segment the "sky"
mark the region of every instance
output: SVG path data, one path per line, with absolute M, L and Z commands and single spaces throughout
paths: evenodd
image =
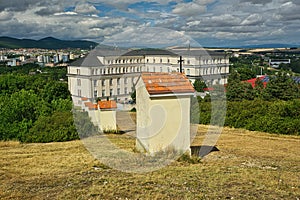
M 19 38 L 39 39 L 51 36 L 59 39 L 74 40 L 80 39 L 93 41 L 106 44 L 124 46 L 128 45 L 143 46 L 155 45 L 160 46 L 175 46 L 194 45 L 214 47 L 237 46 L 278 43 L 296 45 L 300 45 L 300 0 L 146 0 L 142 1 L 134 0 L 17 0 L 0 0 L 0 36 L 7 36 Z

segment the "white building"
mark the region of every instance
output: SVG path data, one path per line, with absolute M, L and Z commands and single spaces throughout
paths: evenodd
M 85 57 L 79 59 L 68 66 L 68 75 L 69 89 L 73 97 L 73 102 L 77 105 L 81 104 L 81 97 L 86 97 L 94 101 L 96 98 L 117 100 L 119 102 L 127 102 L 130 98 L 130 94 L 134 91 L 141 72 L 180 72 L 180 70 L 185 73 L 192 83 L 197 79 L 203 79 L 208 85 L 223 84 L 227 84 L 227 77 L 229 73 L 229 59 L 224 53 L 208 52 L 201 49 L 174 49 L 170 50 L 156 49 L 121 50 L 107 49 L 95 49 Z M 180 67 L 180 56 L 182 56 L 182 70 Z
M 290 64 L 291 62 L 291 60 L 289 59 L 270 59 L 269 62 L 269 66 L 275 68 L 279 68 L 281 64 Z

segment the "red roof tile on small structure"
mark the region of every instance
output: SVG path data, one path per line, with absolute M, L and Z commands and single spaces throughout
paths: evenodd
M 89 99 L 86 97 L 82 97 L 81 100 L 83 101 L 87 101 Z
M 195 92 L 195 91 L 192 85 L 188 79 L 184 74 L 180 73 L 142 73 L 142 79 L 145 85 L 147 90 L 150 95 L 167 94 L 189 93 L 190 94 Z
M 86 102 L 84 103 L 85 107 L 86 107 L 90 110 L 97 110 L 98 109 L 98 105 L 96 104 L 91 103 L 93 102 Z
M 116 109 L 117 107 L 116 101 L 98 101 L 98 106 L 99 104 L 100 109 Z

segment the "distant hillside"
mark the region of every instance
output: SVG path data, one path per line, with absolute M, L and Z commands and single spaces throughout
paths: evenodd
M 58 49 L 75 48 L 88 49 L 92 47 L 95 47 L 99 44 L 94 42 L 89 41 L 77 40 L 71 41 L 65 40 L 61 40 L 51 37 L 44 38 L 39 40 L 23 39 L 19 39 L 8 37 L 0 37 L 0 48 L 33 48 L 54 49 Z
M 239 48 L 286 48 L 299 47 L 300 45 L 296 44 L 295 45 L 289 44 L 261 44 L 257 45 L 252 45 L 242 46 Z

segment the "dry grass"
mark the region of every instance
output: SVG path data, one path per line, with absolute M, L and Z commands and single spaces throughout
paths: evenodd
M 210 153 L 200 164 L 192 164 L 181 162 L 174 162 L 169 166 L 158 171 L 146 174 L 128 174 L 111 169 L 101 164 L 90 155 L 80 141 L 62 143 L 40 144 L 21 144 L 17 142 L 0 142 L 0 199 L 137 199 L 295 199 L 300 199 L 300 137 L 290 136 L 281 136 L 235 129 L 225 128 L 216 145 L 221 151 Z M 128 150 L 132 149 L 134 145 L 134 140 L 126 135 L 109 135 L 108 137 L 115 143 Z M 199 134 L 193 144 L 201 144 L 207 126 L 200 126 Z

